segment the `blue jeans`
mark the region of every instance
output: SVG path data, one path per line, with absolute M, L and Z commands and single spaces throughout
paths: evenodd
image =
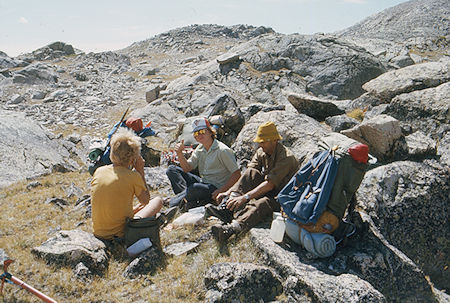
M 183 199 L 186 199 L 186 209 L 188 209 L 204 205 L 212 201 L 212 193 L 218 188 L 211 184 L 202 183 L 200 177 L 192 173 L 185 173 L 181 167 L 174 165 L 169 165 L 166 173 L 172 186 L 172 188 L 176 196 L 171 199 L 169 203 L 170 206 L 179 206 Z

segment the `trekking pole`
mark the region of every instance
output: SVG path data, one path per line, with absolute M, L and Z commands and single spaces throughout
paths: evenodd
M 0 277 L 2 281 L 2 283 L 0 289 L 0 295 L 3 296 L 2 290 L 3 291 L 4 282 L 11 283 L 13 283 L 28 291 L 42 300 L 42 301 L 50 303 L 56 303 L 58 302 L 54 300 L 33 287 L 27 284 L 21 280 L 13 276 L 8 272 L 7 271 L 7 267 L 14 261 L 9 259 L 3 262 L 3 268 L 4 272 Z
M 125 117 L 127 114 L 130 107 L 129 105 L 128 107 L 122 116 L 118 124 L 117 125 L 117 126 L 113 131 L 109 137 L 105 146 L 105 148 L 109 146 L 110 142 L 112 137 L 119 128 L 123 121 L 124 121 Z

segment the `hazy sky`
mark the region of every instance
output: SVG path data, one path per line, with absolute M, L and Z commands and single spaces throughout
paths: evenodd
M 86 52 L 96 52 L 121 49 L 135 42 L 141 41 L 168 30 L 193 24 L 217 24 L 224 25 L 245 24 L 257 26 L 263 25 L 285 34 L 295 33 L 310 34 L 318 32 L 328 33 L 346 28 L 373 14 L 406 1 L 402 0 L 223 0 L 219 1 L 213 0 L 97 0 L 0 0 L 0 50 L 11 56 L 29 52 L 55 41 L 62 41 Z

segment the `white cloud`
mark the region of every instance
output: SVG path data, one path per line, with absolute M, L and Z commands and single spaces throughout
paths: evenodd
M 24 17 L 20 17 L 18 20 L 19 23 L 23 24 L 27 24 L 28 22 L 28 20 Z

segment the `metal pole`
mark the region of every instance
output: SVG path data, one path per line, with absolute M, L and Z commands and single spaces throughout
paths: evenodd
M 13 276 L 11 276 L 10 280 L 15 284 L 30 292 L 45 302 L 52 303 L 56 303 L 58 302 L 54 300 L 36 289 L 31 286 L 27 284 L 21 280 Z

